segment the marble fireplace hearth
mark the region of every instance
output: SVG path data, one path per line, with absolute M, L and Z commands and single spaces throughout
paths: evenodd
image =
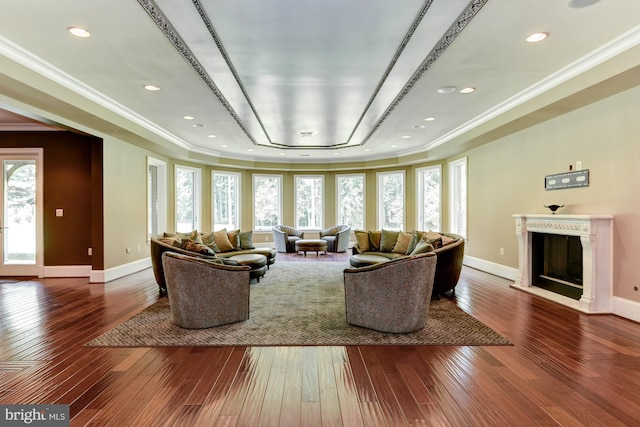
M 613 231 L 613 215 L 570 215 L 548 214 L 514 214 L 519 253 L 519 267 L 513 287 L 548 299 L 586 313 L 611 313 L 610 301 L 612 293 Z M 532 242 L 534 233 L 538 233 L 571 236 L 579 236 L 582 246 L 583 272 L 583 287 L 581 296 L 578 300 L 532 285 Z

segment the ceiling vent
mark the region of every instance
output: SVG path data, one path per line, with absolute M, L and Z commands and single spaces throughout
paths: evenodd
M 308 137 L 312 137 L 314 133 L 313 131 L 302 131 L 301 130 L 300 135 L 303 138 Z

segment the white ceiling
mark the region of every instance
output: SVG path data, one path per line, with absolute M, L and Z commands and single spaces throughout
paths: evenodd
M 127 136 L 204 155 L 254 161 L 335 163 L 399 158 L 419 153 L 425 158 L 437 158 L 435 147 L 453 143 L 455 138 L 593 69 L 610 66 L 608 61 L 640 45 L 640 0 L 602 0 L 588 7 L 570 7 L 568 0 L 323 0 L 193 0 L 122 0 L 82 1 L 0 0 L 0 102 L 14 111 L 23 110 L 80 130 Z M 476 87 L 472 94 L 436 92 L 441 86 Z M 537 31 L 549 32 L 548 40 L 535 44 L 525 43 L 525 36 Z M 92 32 L 91 38 L 79 39 L 65 31 L 71 26 L 80 26 Z M 13 114 L 0 117 L 0 130 L 20 125 Z M 159 85 L 159 92 L 144 91 L 143 84 Z M 579 6 L 593 1 L 571 0 Z

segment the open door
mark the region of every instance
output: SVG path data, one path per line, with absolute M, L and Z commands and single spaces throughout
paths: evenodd
M 43 240 L 42 179 L 43 174 L 42 165 L 42 149 L 0 149 L 0 166 L 2 170 L 2 183 L 0 189 L 0 234 L 2 241 L 0 248 L 0 276 L 43 276 Z

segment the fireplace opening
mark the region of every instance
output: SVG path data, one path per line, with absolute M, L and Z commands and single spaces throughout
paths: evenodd
M 532 285 L 578 300 L 582 297 L 583 290 L 583 251 L 580 236 L 573 236 L 539 233 L 532 233 Z

